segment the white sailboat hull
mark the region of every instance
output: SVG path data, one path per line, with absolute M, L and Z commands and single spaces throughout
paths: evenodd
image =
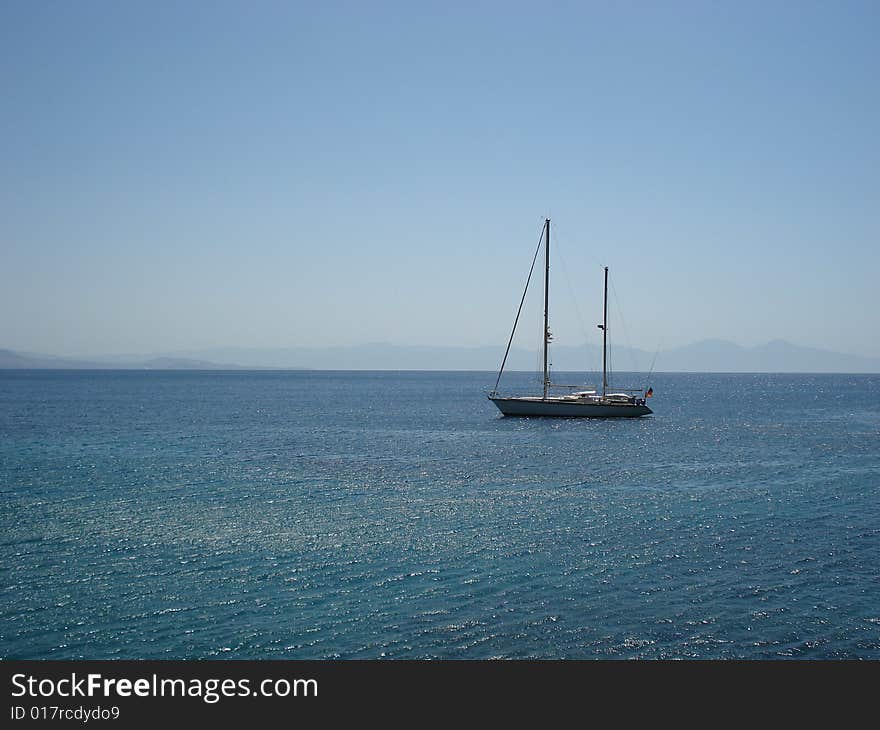
M 565 417 L 570 418 L 582 417 L 595 418 L 630 418 L 643 416 L 653 413 L 646 405 L 629 403 L 601 403 L 553 398 L 543 399 L 539 397 L 490 397 L 489 398 L 505 416 Z
M 644 400 L 654 392 L 650 388 L 644 392 L 645 398 L 639 398 L 632 394 L 638 390 L 628 389 L 622 392 L 608 392 L 609 383 L 607 361 L 608 319 L 608 266 L 604 267 L 603 323 L 597 325 L 602 331 L 602 389 L 600 395 L 594 390 L 583 390 L 566 395 L 549 395 L 549 389 L 554 387 L 550 379 L 549 345 L 552 339 L 549 324 L 550 219 L 547 218 L 535 254 L 510 337 L 493 390 L 488 397 L 505 416 L 557 417 L 572 418 L 635 418 L 653 413 Z M 543 393 L 541 397 L 531 396 L 500 397 L 497 390 L 514 338 L 536 261 L 543 243 L 545 253 L 544 272 L 543 352 Z M 555 386 L 575 389 L 578 386 Z

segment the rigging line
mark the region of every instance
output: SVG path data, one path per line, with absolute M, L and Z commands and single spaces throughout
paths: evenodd
M 537 258 L 540 251 L 544 236 L 544 230 L 542 226 L 542 230 L 529 272 L 521 300 L 513 326 L 507 347 L 492 394 L 497 393 L 498 385 L 506 363 L 523 306 L 528 288 L 534 269 Z
M 537 347 L 534 352 L 534 370 L 533 374 L 535 384 L 542 383 L 544 375 L 543 372 L 543 364 L 542 351 L 541 347 Z M 543 331 L 543 311 L 539 306 L 534 313 L 535 319 L 534 321 L 535 331 Z
M 586 372 L 598 375 L 601 370 L 601 344 L 594 345 L 592 358 L 587 354 L 588 365 L 593 367 Z M 602 270 L 604 266 L 600 260 L 593 254 L 589 248 L 585 248 L 585 253 L 591 264 Z M 555 236 L 558 241 L 561 234 L 564 238 L 564 233 L 560 234 L 560 226 L 557 222 L 555 226 Z M 589 335 L 585 335 L 585 342 L 588 346 L 587 349 L 590 350 L 590 340 Z M 580 313 L 577 308 L 576 299 L 575 300 L 576 312 L 580 320 Z M 584 329 L 583 323 L 581 322 L 582 329 Z
M 622 308 L 619 301 L 613 281 L 611 284 L 612 293 L 623 331 L 626 346 L 629 351 L 629 363 L 632 368 L 633 373 L 640 372 L 636 367 L 634 356 L 634 352 L 632 346 L 632 342 L 625 321 Z
M 651 363 L 650 369 L 647 376 L 643 390 L 646 390 L 650 383 L 651 376 L 653 372 L 657 358 L 662 346 L 663 338 L 661 338 Z
M 589 345 L 587 332 L 570 279 L 568 274 L 567 265 L 559 243 L 560 239 L 558 228 L 555 236 L 556 244 L 556 251 L 560 259 L 562 266 L 563 274 L 567 284 L 571 298 L 573 302 L 576 315 L 583 337 L 585 346 Z M 587 371 L 585 372 L 597 372 L 597 367 Z M 589 351 L 588 347 L 584 348 Z
M 613 387 L 613 375 L 614 371 L 613 366 L 613 354 L 614 349 L 611 345 L 611 336 L 608 334 L 606 338 L 607 342 L 607 383 L 609 388 Z
M 601 268 L 603 267 L 602 261 L 596 257 L 589 247 L 585 247 L 584 253 L 589 260 L 590 265 L 594 265 Z M 561 231 L 563 236 L 566 235 L 559 224 L 555 222 L 554 227 L 554 237 L 558 239 Z

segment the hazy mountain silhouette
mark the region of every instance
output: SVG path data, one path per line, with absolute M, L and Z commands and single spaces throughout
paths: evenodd
M 840 353 L 815 348 L 796 345 L 780 340 L 776 340 L 752 347 L 745 347 L 721 340 L 708 340 L 668 350 L 658 357 L 657 370 L 680 372 L 828 372 L 875 373 L 880 372 L 880 359 Z
M 314 348 L 218 348 L 150 355 L 112 356 L 83 360 L 0 350 L 0 368 L 45 369 L 268 369 L 407 370 L 467 370 L 496 371 L 500 364 L 504 349 L 494 346 L 472 347 L 411 346 L 372 343 L 363 345 Z M 819 372 L 880 373 L 880 359 L 840 353 L 796 345 L 779 340 L 752 347 L 746 347 L 722 340 L 706 340 L 657 353 L 654 370 L 671 372 Z M 551 348 L 552 368 L 557 371 L 597 371 L 601 369 L 601 348 L 595 345 L 555 346 Z M 615 371 L 648 371 L 656 355 L 638 349 L 615 346 L 610 354 L 610 365 Z M 540 352 L 513 348 L 505 367 L 510 370 L 534 371 L 541 369 Z
M 105 363 L 57 357 L 53 356 L 27 353 L 21 353 L 6 349 L 0 349 L 0 369 L 98 369 L 108 367 Z
M 615 346 L 609 354 L 610 365 L 614 370 L 646 372 L 653 363 L 656 371 L 694 372 L 880 372 L 880 359 L 840 353 L 795 345 L 779 340 L 753 347 L 746 347 L 722 340 L 707 340 L 653 354 L 640 349 Z M 222 363 L 235 362 L 246 367 L 260 366 L 281 368 L 395 370 L 498 370 L 504 350 L 496 346 L 470 347 L 401 346 L 381 343 L 345 347 L 268 349 L 230 348 L 206 350 L 178 354 Z M 601 371 L 601 347 L 597 345 L 566 346 L 551 346 L 551 364 L 556 371 Z M 540 352 L 513 348 L 506 364 L 506 369 L 532 371 L 541 369 Z
M 237 365 L 214 363 L 195 359 L 168 357 L 139 358 L 135 357 L 118 359 L 110 358 L 101 358 L 94 360 L 85 360 L 27 353 L 20 353 L 0 348 L 0 369 L 200 369 L 239 369 Z

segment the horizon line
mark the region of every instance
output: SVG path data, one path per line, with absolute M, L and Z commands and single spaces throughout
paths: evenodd
M 293 372 L 298 373 L 311 372 L 364 373 L 377 372 L 400 373 L 406 372 L 423 373 L 478 373 L 497 374 L 498 370 L 472 369 L 430 369 L 408 368 L 339 368 L 224 366 L 209 368 L 155 368 L 139 366 L 125 367 L 0 367 L 0 372 L 144 372 L 171 373 L 242 373 Z M 652 375 L 662 374 L 667 375 L 687 374 L 691 375 L 880 375 L 880 371 L 848 371 L 804 370 L 800 371 L 788 370 L 744 370 L 740 371 L 700 370 L 654 370 Z M 566 370 L 558 370 L 557 373 L 594 373 L 601 374 L 600 371 Z M 506 373 L 529 374 L 541 374 L 532 370 L 505 370 Z M 636 374 L 643 375 L 646 371 L 616 370 L 615 374 Z

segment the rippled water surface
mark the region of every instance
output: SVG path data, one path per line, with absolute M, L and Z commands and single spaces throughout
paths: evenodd
M 250 372 L 0 372 L 0 655 L 7 658 L 351 658 L 880 657 L 880 375 L 658 375 L 653 379 L 655 416 L 631 421 L 504 419 L 484 396 L 495 375 L 481 373 Z

